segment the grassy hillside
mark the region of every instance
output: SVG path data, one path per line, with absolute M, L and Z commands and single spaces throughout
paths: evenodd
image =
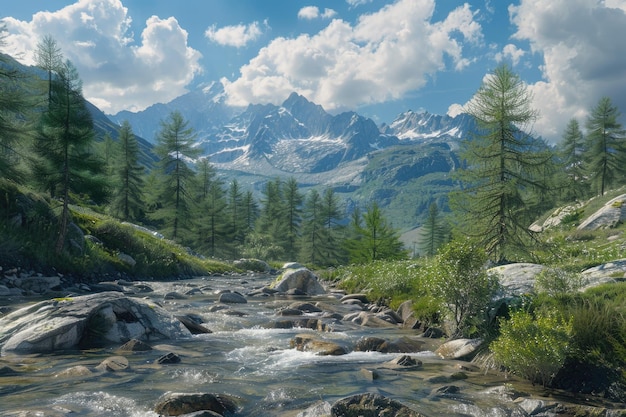
M 4 269 L 19 267 L 23 269 L 52 273 L 56 272 L 78 276 L 85 280 L 97 280 L 113 276 L 148 279 L 165 279 L 232 271 L 232 265 L 198 257 L 189 250 L 162 238 L 146 229 L 123 224 L 76 201 L 71 207 L 72 219 L 66 244 L 67 251 L 59 255 L 54 252 L 54 243 L 57 231 L 57 219 L 60 203 L 4 180 L 0 180 L 0 266 Z

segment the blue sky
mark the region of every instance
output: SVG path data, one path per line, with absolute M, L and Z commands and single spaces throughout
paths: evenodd
M 503 61 L 508 62 L 529 86 L 540 115 L 532 129 L 552 142 L 558 141 L 568 120 L 575 117 L 582 123 L 599 98 L 608 95 L 621 110 L 626 111 L 626 30 L 626 0 L 332 0 L 176 0 L 22 0 L 3 3 L 0 12 L 7 30 L 3 51 L 28 64 L 33 64 L 33 49 L 45 34 L 55 37 L 64 54 L 80 71 L 85 96 L 110 115 L 122 110 L 140 110 L 157 102 L 167 102 L 191 89 L 213 82 L 223 82 L 231 104 L 280 103 L 294 90 L 333 113 L 352 109 L 379 122 L 391 122 L 398 114 L 410 109 L 440 114 L 456 114 L 477 90 L 484 76 Z

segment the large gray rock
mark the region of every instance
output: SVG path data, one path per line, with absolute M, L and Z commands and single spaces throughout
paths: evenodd
M 606 283 L 614 283 L 620 281 L 624 281 L 626 278 L 626 259 L 620 259 L 622 260 L 617 260 L 603 264 L 590 268 L 582 272 L 583 284 L 581 291 Z
M 331 417 L 379 417 L 383 416 L 387 417 L 423 417 L 423 415 L 394 400 L 378 394 L 368 393 L 364 393 L 344 398 L 337 401 L 331 408 Z
M 11 352 L 30 353 L 48 353 L 64 349 L 71 349 L 102 344 L 121 344 L 133 339 L 145 341 L 190 337 L 191 333 L 171 314 L 157 305 L 149 304 L 143 300 L 130 298 L 118 292 L 107 292 L 71 298 L 55 299 L 41 302 L 18 310 L 0 319 L 0 337 L 1 353 Z
M 615 227 L 618 223 L 626 220 L 626 194 L 622 194 L 606 203 L 605 205 L 585 220 L 578 226 L 577 230 L 594 230 Z
M 502 294 L 498 294 L 504 298 L 509 297 L 515 297 L 534 292 L 535 277 L 546 267 L 542 265 L 529 263 L 515 263 L 499 266 L 489 269 L 487 272 L 491 274 L 496 274 L 502 287 Z
M 483 343 L 483 339 L 454 339 L 443 344 L 434 352 L 444 359 L 458 359 L 470 357 L 476 353 L 478 349 Z
M 309 270 L 304 268 L 293 270 L 287 270 L 282 276 L 280 280 L 273 288 L 278 291 L 285 293 L 291 290 L 298 290 L 308 295 L 317 295 L 326 294 L 326 290 L 324 288 L 319 282 L 317 276 Z
M 200 411 L 211 411 L 221 415 L 233 414 L 238 408 L 236 398 L 225 394 L 199 393 L 172 393 L 170 392 L 163 395 L 158 401 L 155 407 L 155 412 L 160 415 L 165 416 L 176 416 L 194 413 Z

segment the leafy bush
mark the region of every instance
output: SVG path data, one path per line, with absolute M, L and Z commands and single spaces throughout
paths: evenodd
M 541 383 L 545 388 L 549 385 L 556 374 L 563 366 L 566 359 L 572 350 L 573 326 L 573 319 L 565 320 L 554 310 L 548 310 L 533 317 L 529 312 L 521 310 L 511 314 L 511 319 L 501 322 L 500 335 L 490 346 L 497 361 L 512 372 L 530 380 L 534 383 Z
M 443 302 L 443 308 L 448 311 L 450 317 L 454 322 L 453 336 L 472 336 L 484 329 L 488 322 L 487 311 L 491 301 L 499 288 L 499 281 L 496 275 L 488 274 L 485 267 L 487 259 L 486 251 L 478 246 L 467 240 L 452 241 L 442 248 L 427 271 L 432 292 L 435 297 Z
M 555 297 L 564 296 L 570 293 L 577 291 L 584 286 L 585 282 L 582 274 L 578 273 L 569 272 L 559 268 L 546 268 L 537 275 L 535 281 L 535 285 L 539 291 L 544 292 L 551 296 Z

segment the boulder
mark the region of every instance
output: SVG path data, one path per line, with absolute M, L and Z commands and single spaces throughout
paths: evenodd
M 295 336 L 291 341 L 290 346 L 304 352 L 313 352 L 321 356 L 336 356 L 343 355 L 348 353 L 346 349 L 336 343 L 329 341 L 317 339 L 313 336 L 305 334 Z
M 96 368 L 97 370 L 102 371 L 117 372 L 124 371 L 129 369 L 129 362 L 125 357 L 121 356 L 113 356 L 102 361 Z
M 32 293 L 44 294 L 54 289 L 60 289 L 61 282 L 60 277 L 56 276 L 48 277 L 42 277 L 34 276 L 32 277 L 22 278 L 21 280 L 20 287 L 24 290 L 34 292 Z
M 472 356 L 482 344 L 483 340 L 481 339 L 454 339 L 443 344 L 436 349 L 435 353 L 444 359 L 457 359 L 466 358 Z
M 366 337 L 357 341 L 354 350 L 357 351 L 374 351 L 384 353 L 413 353 L 422 351 L 424 343 L 423 341 L 406 337 L 403 337 L 393 341 L 388 340 L 376 337 Z
M 390 322 L 382 319 L 373 314 L 363 311 L 353 316 L 348 314 L 343 320 L 350 319 L 347 320 L 365 327 L 380 328 L 385 327 L 396 326 L 396 324 Z
M 287 293 L 288 291 L 296 289 L 308 295 L 317 295 L 326 294 L 326 290 L 324 288 L 319 282 L 317 276 L 309 270 L 304 268 L 293 270 L 287 270 L 273 288 L 280 292 Z
M 304 266 L 297 262 L 288 262 L 284 264 L 283 264 L 282 268 L 283 270 L 292 269 L 297 269 L 304 268 Z
M 247 302 L 246 298 L 242 295 L 236 292 L 225 292 L 219 295 L 219 302 L 229 304 L 243 304 L 247 303 Z
M 607 283 L 614 283 L 618 281 L 623 281 L 626 276 L 626 259 L 620 259 L 590 268 L 582 272 L 582 276 L 584 285 L 581 289 L 583 291 L 596 286 Z
M 230 396 L 223 394 L 199 393 L 172 393 L 170 392 L 163 395 L 158 401 L 155 407 L 155 412 L 160 415 L 165 416 L 176 416 L 193 413 L 201 411 L 211 411 L 221 415 L 228 413 L 234 413 L 238 408 L 235 397 Z
M 385 363 L 382 365 L 386 368 L 396 370 L 414 370 L 419 368 L 422 366 L 422 362 L 413 358 L 413 357 L 407 355 L 403 355 Z
M 515 297 L 534 292 L 534 285 L 536 276 L 546 267 L 542 265 L 529 263 L 511 263 L 513 264 L 504 265 L 491 268 L 486 272 L 497 275 L 502 288 L 501 294 L 498 295 L 502 298 Z
M 93 374 L 91 370 L 85 366 L 81 365 L 78 365 L 71 367 L 60 372 L 54 375 L 55 377 L 62 378 L 70 378 L 90 376 Z
M 193 334 L 206 334 L 213 332 L 202 325 L 202 324 L 189 315 L 177 315 L 176 318 L 181 321 L 182 324 Z
M 136 339 L 132 339 L 127 342 L 118 348 L 118 352 L 132 352 L 149 351 L 154 349 L 146 343 Z
M 578 226 L 577 230 L 594 230 L 615 227 L 617 224 L 626 220 L 626 194 L 622 194 L 606 203 L 605 205 L 585 220 Z
M 257 259 L 252 259 L 249 258 L 245 259 L 240 259 L 233 262 L 234 266 L 240 269 L 248 271 L 258 272 L 265 273 L 269 273 L 272 269 L 268 263 L 264 261 Z
M 331 408 L 331 417 L 423 417 L 423 415 L 394 400 L 378 394 L 367 393 L 365 394 L 358 394 L 338 400 Z
M 149 304 L 143 300 L 130 298 L 118 292 L 107 292 L 70 298 L 54 299 L 40 302 L 20 309 L 0 318 L 0 338 L 1 352 L 40 353 L 49 353 L 64 349 L 74 349 L 80 347 L 92 347 L 101 344 L 121 344 L 133 339 L 143 340 L 170 339 L 190 337 L 191 333 L 171 314 L 157 305 Z

